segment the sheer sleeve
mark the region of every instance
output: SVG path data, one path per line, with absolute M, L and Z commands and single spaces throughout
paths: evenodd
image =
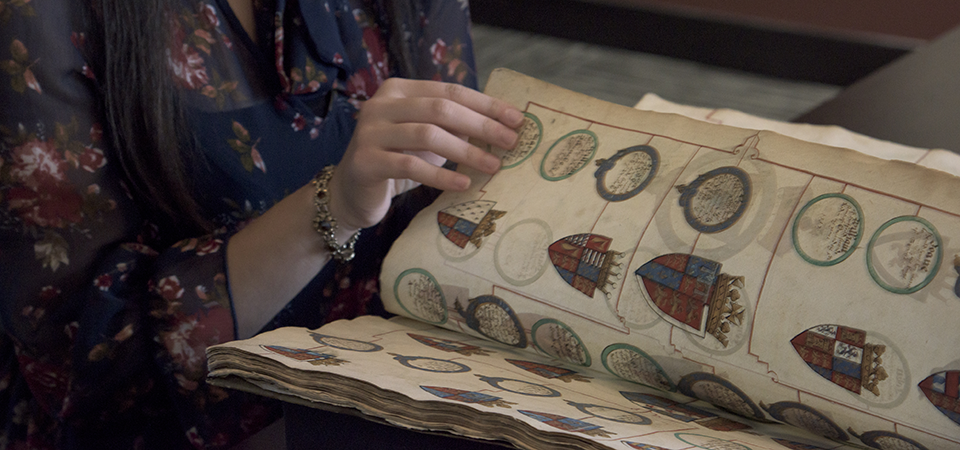
M 356 0 L 372 13 L 354 10 L 354 19 L 377 18 L 376 24 L 361 25 L 368 64 L 377 69 L 353 78 L 338 51 L 323 59 L 321 44 L 344 38 L 329 27 L 296 26 L 321 16 L 305 16 L 287 4 L 304 6 L 306 2 L 254 2 L 267 12 L 259 46 L 246 37 L 223 1 L 170 0 L 180 24 L 173 34 L 181 43 L 165 55 L 181 88 L 199 104 L 193 111 L 205 158 L 213 161 L 204 176 L 208 187 L 200 207 L 224 230 L 171 243 L 182 232 L 175 226 L 150 224 L 151 204 L 132 194 L 102 119 L 100 85 L 89 65 L 91 49 L 80 10 L 88 2 L 63 0 L 0 1 L 0 187 L 0 409 L 0 446 L 40 448 L 226 448 L 261 428 L 280 414 L 277 402 L 206 385 L 206 347 L 235 338 L 235 322 L 226 278 L 225 251 L 230 234 L 307 181 L 313 172 L 340 158 L 352 131 L 354 109 L 341 98 L 323 94 L 347 85 L 352 100 L 361 101 L 360 87 L 373 88 L 392 72 L 373 38 L 375 28 L 404 41 L 402 76 L 450 81 L 476 87 L 466 0 Z M 324 270 L 292 303 L 269 326 L 293 325 L 310 310 L 312 327 L 341 314 L 363 313 L 375 294 L 378 254 L 370 250 L 364 270 Z M 395 234 L 370 233 L 381 238 L 370 243 L 386 249 Z M 339 99 L 324 118 L 315 113 L 328 98 Z M 397 234 L 402 226 L 385 222 Z M 389 2 L 396 8 L 373 8 Z
M 3 434 L 7 441 L 84 448 L 95 442 L 103 448 L 179 448 L 189 441 L 196 446 L 226 446 L 271 417 L 272 412 L 262 404 L 230 399 L 231 395 L 205 384 L 205 347 L 234 338 L 234 323 L 224 273 L 224 237 L 213 235 L 185 240 L 164 249 L 157 229 L 144 220 L 144 206 L 131 196 L 102 128 L 97 83 L 83 56 L 87 38 L 77 20 L 77 2 L 0 2 L 0 133 L 0 311 L 3 335 L 0 339 L 0 404 L 6 407 Z

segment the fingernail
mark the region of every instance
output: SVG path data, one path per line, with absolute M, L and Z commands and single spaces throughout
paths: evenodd
M 459 178 L 454 182 L 455 186 L 452 190 L 459 191 L 464 191 L 470 187 L 471 181 L 469 177 L 464 176 L 461 178 Z
M 522 112 L 517 109 L 510 108 L 505 114 L 504 118 L 507 124 L 515 127 L 520 125 L 522 123 L 524 116 Z
M 484 164 L 486 172 L 492 174 L 496 172 L 500 169 L 502 163 L 499 158 L 492 154 L 488 153 L 485 158 Z
M 516 132 L 511 131 L 504 134 L 502 138 L 501 148 L 511 149 L 515 146 L 519 136 Z

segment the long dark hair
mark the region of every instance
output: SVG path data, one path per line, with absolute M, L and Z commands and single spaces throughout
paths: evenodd
M 153 218 L 189 226 L 194 229 L 209 229 L 209 223 L 200 215 L 187 173 L 188 167 L 200 159 L 193 150 L 195 146 L 167 61 L 167 53 L 171 36 L 170 15 L 174 10 L 171 0 L 93 0 L 87 22 L 93 47 L 94 70 L 102 92 L 105 136 L 109 136 L 110 141 L 135 194 L 149 200 L 161 215 Z

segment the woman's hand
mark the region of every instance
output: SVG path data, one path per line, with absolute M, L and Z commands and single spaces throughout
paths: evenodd
M 504 148 L 511 148 L 518 137 L 512 129 L 522 125 L 523 113 L 506 103 L 461 86 L 435 82 L 392 79 L 382 85 L 375 96 L 362 106 L 355 132 L 347 151 L 328 185 L 330 212 L 338 221 L 337 241 L 343 243 L 357 230 L 378 223 L 388 210 L 392 197 L 419 183 L 443 189 L 463 190 L 469 186 L 469 177 L 438 167 L 447 159 L 492 174 L 501 166 L 498 158 L 466 142 L 461 136 L 473 137 Z M 311 280 L 330 259 L 330 252 L 312 224 L 316 211 L 314 204 L 314 186 L 307 184 L 276 204 L 230 239 L 226 256 L 233 302 L 240 338 L 252 336 Z
M 501 167 L 497 157 L 467 142 L 465 138 L 470 137 L 504 148 L 511 148 L 517 140 L 515 129 L 523 123 L 523 114 L 511 105 L 460 85 L 428 81 L 390 79 L 383 84 L 374 96 L 362 105 L 352 140 L 330 183 L 331 211 L 343 228 L 354 230 L 374 225 L 384 217 L 394 196 L 420 183 L 444 190 L 464 190 L 469 187 L 470 177 L 442 168 L 447 159 L 491 175 Z

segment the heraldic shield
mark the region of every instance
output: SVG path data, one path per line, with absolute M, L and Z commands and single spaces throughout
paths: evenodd
M 609 288 L 621 274 L 613 269 L 621 267 L 617 260 L 624 254 L 610 249 L 613 239 L 600 235 L 588 233 L 568 236 L 554 242 L 548 248 L 549 256 L 555 268 L 563 279 L 569 284 L 589 297 L 593 297 L 596 290 L 609 294 Z
M 880 396 L 879 383 L 889 377 L 882 365 L 882 356 L 886 349 L 885 345 L 867 343 L 867 333 L 863 330 L 837 325 L 819 325 L 800 333 L 791 340 L 791 344 L 811 369 L 824 378 L 856 394 L 861 394 L 862 389 Z
M 919 387 L 929 401 L 935 405 L 937 409 L 959 425 L 960 425 L 960 371 L 956 370 L 948 370 L 931 375 L 922 381 L 919 385 Z
M 492 209 L 496 202 L 485 200 L 476 200 L 455 205 L 444 209 L 438 212 L 438 223 L 441 233 L 449 240 L 461 248 L 465 248 L 468 242 L 479 248 L 482 244 L 482 239 L 495 231 L 495 221 L 504 216 L 505 212 Z
M 741 326 L 745 309 L 738 301 L 740 297 L 739 289 L 743 288 L 743 276 L 736 277 L 721 273 L 721 263 L 697 256 L 685 254 L 667 254 L 655 258 L 642 265 L 636 272 L 646 299 L 657 314 L 670 323 L 693 334 L 703 337 L 709 334 L 717 338 L 725 348 L 729 344 L 726 335 L 730 330 L 731 325 Z

